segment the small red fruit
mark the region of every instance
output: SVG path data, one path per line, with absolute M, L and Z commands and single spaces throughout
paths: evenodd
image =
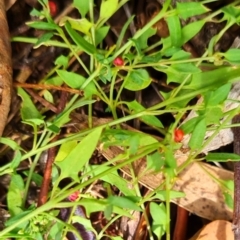
M 184 134 L 183 130 L 179 129 L 175 129 L 174 132 L 174 141 L 177 142 L 181 142 L 184 136 Z
M 119 66 L 119 67 L 124 65 L 124 61 L 122 57 L 118 57 L 114 59 L 113 63 L 115 66 Z
M 51 16 L 53 17 L 57 15 L 58 11 L 58 7 L 56 2 L 54 1 L 48 1 L 48 4 Z
M 75 192 L 68 196 L 69 201 L 73 202 L 77 200 L 79 197 L 80 192 L 78 191 Z

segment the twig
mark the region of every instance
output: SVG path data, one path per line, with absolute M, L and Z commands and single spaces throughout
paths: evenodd
M 189 212 L 185 209 L 179 206 L 178 205 L 177 212 L 177 218 L 175 226 L 173 240 L 182 240 L 186 239 L 186 234 L 188 218 Z
M 45 169 L 43 180 L 41 187 L 39 196 L 38 201 L 38 208 L 47 202 L 47 199 L 49 188 L 51 181 L 52 166 L 56 155 L 57 149 L 57 147 L 53 147 L 48 150 L 48 156 L 46 164 Z M 56 137 L 51 141 L 56 141 L 57 139 L 57 137 Z
M 58 109 L 52 104 L 40 96 L 31 89 L 25 89 L 33 98 L 39 102 L 45 107 L 49 109 L 55 113 L 59 112 L 58 111 Z
M 234 166 L 234 202 L 233 221 L 233 227 L 232 227 L 234 234 L 234 239 L 236 240 L 240 240 L 240 162 L 236 162 Z M 234 127 L 236 128 L 232 128 L 232 130 L 234 137 L 234 144 L 233 142 L 234 149 L 234 153 L 239 154 L 240 154 L 240 127 Z M 233 118 L 232 123 L 240 123 L 240 115 L 238 115 Z
M 73 89 L 71 88 L 58 86 L 46 84 L 37 84 L 21 83 L 16 83 L 16 82 L 12 85 L 15 87 L 32 88 L 36 89 L 57 90 L 64 91 L 72 93 L 74 93 L 78 94 L 82 96 L 83 95 L 83 91 L 81 90 Z
M 1 118 L 0 125 L 0 136 L 1 136 L 4 129 L 7 121 L 7 117 L 9 112 L 11 100 L 12 80 L 11 51 L 11 47 L 9 34 L 7 20 L 6 21 L 5 5 L 4 1 L 0 1 L 0 33 L 1 31 L 0 40 L 0 50 L 1 54 L 0 65 L 0 101 L 0 114 Z

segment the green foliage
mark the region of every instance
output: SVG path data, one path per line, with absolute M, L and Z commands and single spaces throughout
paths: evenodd
M 205 13 L 209 11 L 202 3 L 198 2 L 177 2 L 177 7 L 176 7 L 178 15 L 185 20 L 190 17 Z
M 82 140 L 77 146 L 73 148 L 63 160 L 56 162 L 57 166 L 59 167 L 61 172 L 60 175 L 60 180 L 70 176 L 74 181 L 79 182 L 78 176 L 78 172 L 79 173 L 90 158 L 97 145 L 99 139 L 101 135 L 102 129 L 103 128 L 97 128 L 93 131 Z
M 166 230 L 166 227 L 168 220 L 167 216 L 166 211 L 165 205 L 163 203 L 159 204 L 159 205 L 153 202 L 151 202 L 150 205 L 150 212 L 153 219 L 152 228 L 154 234 L 159 238 L 161 238 L 164 234 Z
M 83 19 L 88 12 L 89 10 L 89 0 L 74 0 L 73 3 L 74 7 L 76 7 L 80 13 L 82 17 Z
M 134 91 L 142 90 L 143 89 L 147 87 L 151 82 L 150 76 L 149 75 L 147 71 L 143 69 L 136 69 L 138 70 L 133 70 L 129 72 L 128 76 L 126 77 L 124 87 L 129 90 Z
M 41 119 L 43 118 L 41 114 L 37 109 L 33 102 L 32 101 L 30 97 L 22 88 L 18 88 L 18 94 L 22 99 L 21 116 L 22 120 L 29 121 L 36 119 Z
M 22 178 L 19 174 L 13 174 L 11 177 L 11 182 L 8 191 L 7 198 L 8 208 L 12 216 L 15 216 L 22 212 L 23 199 L 24 183 L 24 182 Z
M 159 204 L 150 202 L 151 224 L 147 221 L 150 236 L 155 235 L 160 239 L 165 233 L 170 236 L 170 224 L 169 201 L 186 195 L 183 193 L 172 190 L 178 171 L 175 151 L 181 149 L 181 143 L 174 143 L 173 133 L 189 110 L 194 109 L 197 115 L 185 123 L 181 127 L 185 134 L 192 134 L 188 144 L 191 150 L 187 163 L 192 163 L 197 155 L 204 149 L 206 131 L 215 129 L 213 135 L 226 126 L 219 123 L 225 117 L 231 118 L 238 109 L 224 113 L 224 106 L 233 82 L 239 79 L 240 69 L 240 49 L 230 49 L 224 53 L 215 50 L 216 45 L 226 29 L 240 22 L 239 6 L 233 3 L 207 16 L 203 15 L 210 10 L 201 2 L 177 2 L 176 7 L 170 6 L 171 0 L 164 1 L 163 10 L 127 40 L 126 34 L 131 24 L 135 22 L 134 15 L 127 19 L 114 46 L 108 47 L 103 42 L 110 30 L 107 20 L 112 17 L 117 10 L 125 4 L 128 0 L 101 0 L 98 19 L 95 19 L 93 1 L 83 0 L 74 0 L 73 5 L 79 12 L 79 19 L 65 16 L 56 24 L 51 17 L 47 0 L 39 0 L 43 10 L 34 10 L 30 13 L 38 19 L 26 24 L 30 27 L 45 31 L 38 39 L 13 38 L 13 42 L 19 40 L 33 44 L 35 48 L 42 46 L 50 46 L 63 48 L 67 50 L 54 61 L 55 66 L 40 83 L 57 87 L 64 84 L 73 90 L 81 90 L 81 94 L 69 94 L 69 101 L 62 112 L 51 117 L 38 107 L 22 88 L 17 88 L 18 94 L 22 98 L 21 117 L 24 124 L 32 125 L 33 131 L 33 146 L 27 153 L 11 139 L 0 138 L 0 142 L 8 146 L 14 150 L 12 162 L 0 168 L 0 174 L 11 174 L 11 181 L 7 196 L 7 203 L 11 217 L 6 223 L 6 229 L 0 232 L 0 236 L 5 238 L 19 234 L 26 239 L 43 239 L 43 235 L 48 233 L 49 239 L 63 239 L 67 229 L 71 230 L 71 223 L 76 222 L 84 223 L 90 230 L 94 231 L 89 219 L 73 215 L 67 224 L 56 219 L 59 211 L 55 208 L 83 206 L 88 218 L 91 213 L 102 211 L 111 225 L 120 216 L 132 217 L 132 211 L 146 212 L 144 202 L 155 199 L 165 201 Z M 52 177 L 53 188 L 49 194 L 48 202 L 43 206 L 26 208 L 25 198 L 32 180 L 39 186 L 44 178 L 34 171 L 41 154 L 54 146 L 59 146 L 55 159 Z M 228 23 L 221 32 L 212 38 L 203 56 L 197 59 L 183 49 L 184 45 L 200 32 L 206 22 L 215 21 L 216 14 Z M 151 107 L 147 107 L 136 100 L 125 100 L 125 91 L 137 92 L 147 88 L 154 82 L 148 68 L 153 68 L 162 75 L 166 75 L 166 83 L 169 87 L 167 91 L 161 89 L 162 101 Z M 138 181 L 141 176 L 136 176 L 133 168 L 135 161 L 146 157 L 146 168 L 142 175 L 149 172 L 160 173 L 165 177 L 160 187 L 152 194 L 142 197 Z M 79 128 L 77 133 L 62 135 L 74 112 L 80 113 L 79 108 L 88 107 L 88 125 L 86 129 Z M 96 147 L 103 149 L 119 148 L 119 154 L 106 163 L 92 166 L 89 161 Z M 161 133 L 162 139 L 155 138 L 149 134 L 125 129 L 121 124 L 133 119 L 137 119 Z M 115 119 L 100 125 L 92 117 L 92 105 L 101 100 Z M 170 35 L 151 46 L 149 40 L 156 32 L 154 24 L 163 19 L 166 21 Z M 98 199 L 83 193 L 85 189 L 98 180 L 102 181 L 107 193 L 106 199 Z M 206 161 L 239 161 L 239 155 L 209 153 L 206 157 Z M 232 206 L 233 183 L 219 180 L 228 206 Z M 32 163 L 29 171 L 24 171 L 27 181 L 15 171 L 20 163 L 27 158 Z M 66 198 L 76 190 L 80 190 L 81 194 L 77 202 L 63 202 Z M 43 90 L 44 98 L 52 103 L 57 102 L 53 93 L 49 90 Z M 176 120 L 167 126 L 161 119 L 162 114 L 171 114 Z M 76 73 L 70 70 L 70 61 L 74 56 L 81 70 Z M 133 179 L 129 181 L 122 177 L 118 170 L 127 166 L 131 169 L 126 173 Z M 65 178 L 73 180 L 64 189 L 60 189 L 59 182 Z M 202 104 L 194 106 L 188 105 L 199 97 L 203 98 Z M 124 63 L 120 66 L 115 66 L 112 61 L 120 56 Z M 202 19 L 195 21 L 188 20 L 192 17 L 202 15 Z M 98 234 L 97 239 L 101 239 L 105 234 L 105 228 Z M 114 195 L 113 186 L 119 190 L 119 196 Z M 57 134 L 61 137 L 58 141 L 52 141 Z M 182 20 L 186 20 L 186 25 L 182 25 Z M 89 62 L 84 61 L 86 54 Z M 121 239 L 119 236 L 111 239 Z

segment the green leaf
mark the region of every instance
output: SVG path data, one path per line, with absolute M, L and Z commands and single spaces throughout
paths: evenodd
M 222 103 L 226 100 L 231 89 L 232 85 L 231 83 L 226 83 L 228 84 L 224 84 L 224 85 L 219 87 L 219 88 L 212 92 L 211 96 L 207 99 L 207 101 L 204 99 L 206 102 L 206 107 L 211 106 L 216 106 L 218 104 Z
M 147 48 L 148 46 L 148 39 L 152 36 L 156 34 L 156 29 L 152 28 L 148 28 L 138 39 L 136 39 L 137 44 L 141 50 Z
M 185 20 L 190 17 L 198 15 L 205 13 L 209 11 L 209 9 L 204 6 L 204 5 L 199 2 L 177 2 L 177 12 L 179 16 Z
M 52 125 L 51 125 L 47 128 L 53 128 L 53 131 L 55 131 L 56 127 L 60 128 L 61 127 L 65 124 L 70 121 L 70 120 L 69 116 L 72 111 L 77 108 L 81 107 L 85 105 L 90 104 L 96 102 L 93 100 L 88 100 L 80 99 L 70 108 L 65 110 L 58 115 L 55 119 Z
M 103 26 L 103 27 L 96 29 L 95 34 L 95 42 L 96 46 L 102 42 L 104 40 L 108 33 L 110 28 L 109 26 Z
M 182 45 L 182 38 L 181 25 L 180 20 L 178 16 L 171 16 L 166 19 L 167 21 L 168 27 L 170 34 L 170 35 L 172 46 L 179 47 Z
M 69 72 L 66 70 L 57 70 L 56 72 L 67 85 L 73 88 L 80 89 L 81 89 L 81 87 L 86 80 L 87 79 L 78 74 L 73 72 Z M 91 96 L 95 94 L 96 94 L 97 96 L 98 92 L 96 88 L 94 83 L 92 82 L 90 82 L 85 88 L 83 91 L 84 91 L 84 95 L 87 97 Z
M 29 121 L 27 120 L 36 119 L 43 119 L 43 117 L 37 109 L 29 96 L 22 88 L 18 87 L 17 90 L 18 95 L 22 98 L 22 104 L 20 112 L 21 110 L 21 116 L 22 120 Z
M 134 195 L 134 190 L 129 188 L 129 181 L 128 181 L 120 176 L 119 175 L 117 171 L 112 171 L 112 172 L 101 177 L 100 179 L 112 185 L 117 187 L 124 195 Z M 95 176 L 102 173 L 107 170 L 111 168 L 111 167 L 106 166 L 102 165 L 91 165 L 90 168 L 91 169 L 93 170 L 93 175 Z
M 147 64 L 151 63 L 155 63 L 159 62 L 162 58 L 162 56 L 160 52 L 156 52 L 156 53 L 149 55 L 143 55 L 141 61 L 143 63 L 149 63 Z
M 111 68 L 109 67 L 111 66 L 105 65 L 107 66 L 103 66 L 100 71 L 99 76 L 100 80 L 105 84 L 107 83 L 107 81 L 111 82 L 113 74 L 113 72 Z
M 54 23 L 43 22 L 39 22 L 35 21 L 36 22 L 31 22 L 25 23 L 29 26 L 33 28 L 44 30 L 56 30 L 58 27 L 59 26 Z
M 205 156 L 206 161 L 211 162 L 221 162 L 236 161 L 236 162 L 240 161 L 240 155 L 232 153 L 208 153 L 206 157 Z
M 0 143 L 1 143 L 8 146 L 14 150 L 15 152 L 14 157 L 11 162 L 10 167 L 11 169 L 15 170 L 18 166 L 21 161 L 22 157 L 22 155 L 20 151 L 21 150 L 23 149 L 17 144 L 17 143 L 12 140 L 8 138 L 1 137 L 0 139 Z
M 147 155 L 146 162 L 147 160 L 147 169 L 152 170 L 155 172 L 159 172 L 164 165 L 164 158 L 163 154 L 159 153 L 161 152 L 158 152 L 158 151 L 150 155 Z
M 204 25 L 206 21 L 204 20 L 198 20 L 200 21 L 196 21 L 189 24 L 182 28 L 182 44 L 184 44 L 190 40 L 201 30 Z
M 90 22 L 85 18 L 79 19 L 75 19 L 70 17 L 64 16 L 66 17 L 63 17 L 60 21 L 59 25 L 61 26 L 65 25 L 65 23 L 67 20 L 70 24 L 72 28 L 73 29 L 74 29 L 85 34 L 86 35 L 90 35 L 90 33 L 89 31 L 93 25 L 91 22 Z
M 23 199 L 24 189 L 24 182 L 20 174 L 15 174 L 11 176 L 11 180 L 10 185 L 8 189 L 7 197 L 7 201 L 8 209 L 11 215 L 11 216 L 15 216 L 22 212 Z
M 136 58 L 136 54 L 138 58 L 142 57 L 143 53 L 142 53 L 139 41 L 137 41 L 137 40 L 132 38 L 132 39 L 129 40 L 132 41 L 134 44 L 134 46 L 137 52 L 134 57 L 135 58 Z
M 100 8 L 100 19 L 107 19 L 111 17 L 115 12 L 118 8 L 118 0 L 102 0 L 102 2 Z
M 177 72 L 182 73 L 197 73 L 202 72 L 200 71 L 202 70 L 197 67 L 192 63 L 180 63 L 178 64 L 172 64 L 171 67 L 172 68 L 176 70 Z
M 221 184 L 224 185 L 225 188 L 228 188 L 226 189 L 233 193 L 234 189 L 234 180 L 222 180 L 221 178 Z
M 221 117 L 222 119 L 223 113 L 223 108 L 219 105 L 217 106 L 210 106 L 205 109 L 205 115 L 206 121 L 206 125 L 215 124 L 219 124 L 220 122 Z
M 38 174 L 33 172 L 31 177 L 33 178 L 31 178 L 32 182 L 33 182 L 40 188 L 42 184 L 43 176 L 42 176 Z M 25 171 L 22 173 L 26 176 L 29 176 L 29 171 Z
M 223 192 L 224 198 L 226 204 L 230 209 L 234 209 L 234 203 L 232 195 L 226 192 Z
M 126 131 L 128 130 L 116 129 L 109 129 L 105 131 L 104 132 L 101 141 L 104 142 L 104 147 L 115 146 L 120 146 L 129 147 L 131 143 L 131 138 L 135 139 L 135 136 L 139 136 L 140 134 L 136 132 Z
M 153 202 L 151 202 L 150 205 L 150 213 L 153 219 L 153 221 L 158 221 L 160 225 L 161 224 L 165 225 L 167 222 L 167 217 L 165 205 L 162 203 L 158 205 L 157 203 Z
M 185 51 L 181 49 L 177 51 L 170 55 L 171 56 L 170 60 L 183 60 L 190 59 L 191 55 L 190 53 Z M 167 56 L 168 52 L 166 51 L 165 50 L 164 55 Z
M 106 200 L 94 199 L 82 199 L 79 201 L 79 205 L 83 206 L 86 211 L 86 214 L 88 218 L 90 214 L 94 212 L 104 211 L 107 206 L 109 205 L 107 201 Z M 122 208 L 116 207 L 118 206 L 113 206 L 113 213 L 114 213 L 118 214 L 122 216 L 126 216 L 130 218 L 132 217 L 130 213 Z
M 206 131 L 206 119 L 204 118 L 197 123 L 195 128 L 192 133 L 192 135 L 189 142 L 189 145 L 192 150 L 196 150 L 202 147 L 202 143 L 203 143 Z
M 122 43 L 123 39 L 126 35 L 126 32 L 130 24 L 133 20 L 134 16 L 131 16 L 127 21 L 127 23 L 126 21 L 123 27 L 122 26 L 121 32 L 118 38 L 116 45 L 116 51 L 119 49 Z
M 83 83 L 84 83 L 86 79 L 82 76 L 73 72 L 69 72 L 66 70 L 58 70 L 56 71 L 57 73 L 68 86 L 72 88 L 79 89 Z
M 75 43 L 79 47 L 88 54 L 91 55 L 98 53 L 95 47 L 95 46 L 88 42 L 78 33 L 74 30 L 68 22 L 66 22 L 65 27 L 68 33 Z
M 163 126 L 161 122 L 156 116 L 146 115 L 139 118 L 145 123 L 151 126 L 157 127 L 159 128 L 163 128 Z M 140 112 L 146 110 L 142 105 L 135 100 L 131 102 L 129 102 L 127 103 L 129 110 L 133 111 L 135 113 Z
M 86 230 L 91 230 L 92 232 L 93 228 L 90 220 L 85 218 L 86 217 L 77 216 L 73 215 L 75 216 L 72 216 L 71 221 L 72 219 L 72 223 L 79 223 L 83 225 Z
M 228 61 L 233 64 L 240 64 L 240 49 L 230 49 L 226 52 L 221 54 L 225 57 L 225 59 Z
M 177 166 L 176 160 L 174 156 L 173 151 L 171 148 L 167 147 L 165 150 L 164 155 L 165 153 L 165 165 L 167 168 L 171 168 L 175 169 Z
M 80 13 L 82 17 L 83 19 L 88 12 L 89 10 L 89 0 L 73 0 L 73 6 L 77 8 Z
M 110 220 L 113 212 L 113 205 L 107 205 L 105 209 L 104 210 L 104 217 L 108 220 Z
M 77 182 L 79 182 L 78 175 L 79 173 L 82 169 L 84 165 L 88 162 L 94 151 L 95 150 L 102 132 L 102 128 L 98 127 L 85 137 L 62 161 L 58 162 L 56 162 L 56 165 L 61 169 L 60 178 L 61 179 L 65 178 L 70 177 Z
M 45 89 L 43 92 L 43 95 L 46 100 L 51 103 L 54 104 L 54 100 L 53 96 L 50 91 L 49 91 Z
M 229 67 L 222 67 L 211 71 L 192 74 L 192 79 L 191 83 L 187 86 L 182 87 L 185 89 L 200 89 L 208 87 L 214 89 L 218 88 L 225 84 L 230 82 L 231 84 L 234 80 L 238 79 L 240 72 L 240 66 L 233 66 Z
M 71 151 L 73 149 L 77 146 L 77 141 L 68 141 L 66 142 L 65 142 L 61 145 L 57 155 L 55 159 L 55 162 L 63 161 Z
M 50 85 L 61 86 L 63 83 L 62 77 L 61 79 L 58 75 L 57 77 L 54 77 L 46 80 L 44 83 Z
M 9 138 L 1 137 L 0 139 L 0 143 L 1 143 L 8 146 L 12 149 L 15 150 L 22 149 L 17 143 Z
M 107 200 L 109 204 L 114 205 L 112 206 L 117 206 L 124 209 L 128 209 L 138 211 L 140 211 L 141 213 L 142 209 L 137 205 L 136 201 L 133 201 L 133 199 L 129 197 L 112 196 L 109 196 Z
M 19 165 L 21 161 L 22 157 L 22 155 L 20 151 L 18 150 L 16 150 L 14 156 L 14 157 L 11 162 L 10 167 L 10 168 L 15 170 Z
M 126 78 L 124 83 L 124 87 L 129 90 L 134 91 L 138 91 L 143 89 L 149 86 L 151 82 L 151 79 L 148 73 L 145 69 L 138 69 L 130 71 L 130 72 Z
M 224 19 L 227 20 L 229 22 L 234 22 L 239 23 L 240 19 L 240 11 L 238 7 L 234 6 L 226 6 L 222 8 L 222 12 L 224 13 L 223 21 Z
M 15 216 L 11 217 L 10 219 L 5 222 L 5 226 L 7 227 L 12 225 L 19 221 L 21 219 L 29 214 L 30 214 L 35 210 L 32 208 L 28 210 L 26 210 L 20 213 Z M 29 222 L 24 222 L 20 227 L 23 229 L 28 223 Z M 19 227 L 19 225 L 17 226 Z
M 183 192 L 181 192 L 173 190 L 168 190 L 169 192 L 170 197 L 171 201 L 173 199 L 185 197 L 187 195 Z M 158 191 L 154 197 L 155 198 L 160 199 L 162 201 L 166 201 L 166 194 L 167 194 L 166 190 L 162 190 Z
M 42 14 L 42 12 L 37 10 L 38 9 L 33 8 L 30 13 L 31 16 L 36 17 L 40 17 Z
M 58 57 L 57 58 L 54 63 L 56 65 L 61 67 L 62 66 L 65 68 L 67 68 L 68 64 L 68 57 L 64 56 L 65 55 L 61 55 Z
M 185 80 L 188 77 L 189 73 L 180 72 L 172 67 L 168 67 L 166 70 L 162 70 L 163 73 L 164 71 L 167 75 L 167 82 L 168 84 L 172 82 L 178 83 L 182 83 L 184 79 Z M 188 83 L 187 81 L 186 84 Z M 158 68 L 157 70 L 159 70 Z M 189 80 L 190 82 L 190 79 Z
M 54 34 L 51 32 L 47 32 L 49 33 L 46 33 L 41 36 L 40 37 L 36 43 L 34 47 L 35 48 L 37 48 L 42 45 L 53 37 Z
M 181 44 L 183 45 L 184 44 L 193 38 L 201 29 L 204 25 L 206 21 L 204 20 L 200 20 L 198 21 L 197 21 L 190 23 L 182 28 L 182 40 Z M 162 43 L 163 43 L 163 47 L 161 51 L 164 52 L 170 48 L 174 47 L 172 43 L 172 40 L 170 35 L 169 37 L 161 39 Z
M 153 202 L 151 202 L 150 205 L 150 213 L 153 219 L 152 228 L 152 230 L 157 237 L 160 238 L 163 236 L 166 230 L 166 226 L 168 217 L 167 218 L 166 208 L 164 204 L 162 203 L 158 205 L 157 203 Z
M 201 118 L 202 120 L 202 116 L 197 116 L 199 117 L 195 117 L 189 120 L 182 125 L 181 124 L 181 128 L 185 134 L 189 134 L 189 133 L 193 132 L 194 129 L 198 121 L 200 121 Z

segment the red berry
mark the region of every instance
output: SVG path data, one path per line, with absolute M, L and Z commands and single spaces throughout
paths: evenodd
M 69 201 L 73 202 L 77 200 L 79 196 L 80 193 L 81 192 L 77 191 L 68 196 Z
M 123 66 L 124 65 L 124 61 L 122 57 L 118 57 L 114 59 L 113 64 L 116 66 Z
M 48 5 L 50 10 L 50 13 L 52 17 L 56 16 L 56 15 L 58 12 L 58 7 L 55 1 L 48 1 Z
M 175 129 L 174 134 L 174 141 L 177 142 L 181 142 L 184 136 L 184 134 L 183 130 L 179 129 Z

